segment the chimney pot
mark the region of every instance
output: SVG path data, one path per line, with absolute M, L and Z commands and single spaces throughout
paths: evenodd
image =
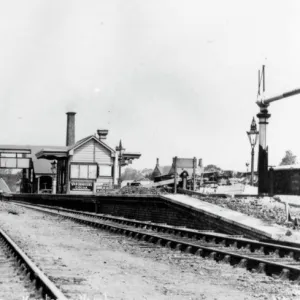
M 100 140 L 105 140 L 108 133 L 108 130 L 106 129 L 98 129 L 97 132 L 98 135 Z

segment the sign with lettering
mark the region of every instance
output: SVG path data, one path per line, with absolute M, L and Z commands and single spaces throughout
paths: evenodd
M 70 184 L 70 190 L 73 191 L 93 191 L 93 182 L 81 181 L 71 181 Z
M 100 184 L 96 185 L 96 193 L 101 193 L 109 191 L 107 190 L 112 190 L 113 188 L 112 184 L 110 183 L 102 183 L 104 184 Z

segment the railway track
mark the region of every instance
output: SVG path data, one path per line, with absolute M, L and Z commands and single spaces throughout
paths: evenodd
M 62 293 L 45 275 L 15 243 L 1 228 L 0 231 L 0 278 L 1 282 L 0 299 L 54 299 L 65 300 L 67 299 Z
M 43 205 L 38 206 L 34 206 L 18 202 L 14 202 L 21 206 L 56 215 L 84 224 L 108 230 L 115 233 L 124 234 L 131 237 L 165 247 L 190 253 L 196 255 L 213 259 L 218 262 L 228 263 L 234 266 L 243 267 L 252 272 L 264 273 L 275 278 L 285 280 L 290 280 L 298 284 L 300 283 L 300 248 L 284 246 L 274 243 L 266 243 L 255 240 L 247 239 L 240 236 L 235 236 L 218 233 L 211 231 L 202 231 L 185 228 L 128 219 L 124 218 L 84 212 L 61 208 L 55 208 Z

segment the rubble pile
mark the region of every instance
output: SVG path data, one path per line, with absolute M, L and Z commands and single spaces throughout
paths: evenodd
M 24 213 L 24 209 L 23 208 L 11 203 L 5 201 L 1 201 L 0 204 L 0 212 L 6 212 L 10 214 L 17 215 L 23 214 Z
M 155 195 L 164 194 L 166 193 L 165 189 L 161 188 L 157 188 L 153 187 L 149 188 L 141 186 L 126 186 L 116 191 L 115 194 L 127 195 L 131 194 L 150 195 Z
M 261 199 L 255 198 L 256 199 L 250 198 L 231 198 L 211 197 L 196 197 L 201 200 L 226 208 L 237 211 L 250 216 L 261 219 L 271 224 L 283 225 L 288 227 L 292 227 L 291 223 L 287 222 L 286 217 L 285 207 L 283 203 L 275 205 L 273 202 L 267 203 L 262 203 Z M 300 217 L 300 210 L 295 208 L 291 208 L 291 214 L 293 218 Z

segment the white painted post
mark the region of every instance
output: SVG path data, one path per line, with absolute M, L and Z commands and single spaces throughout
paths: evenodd
M 56 178 L 56 174 L 52 176 L 52 194 L 56 194 L 56 180 L 57 182 Z
M 119 172 L 119 166 L 118 153 L 116 150 L 115 154 L 114 169 L 114 173 L 113 184 L 116 185 L 118 184 Z
M 37 181 L 37 192 L 39 195 L 40 187 L 40 176 L 38 176 L 37 179 L 38 183 Z

